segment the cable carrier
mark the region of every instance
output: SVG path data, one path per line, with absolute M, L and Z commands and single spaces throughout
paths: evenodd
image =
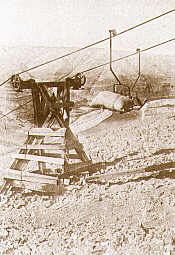
M 110 65 L 110 69 L 117 83 L 113 86 L 113 92 L 117 92 L 119 87 L 124 87 L 123 93 L 131 98 L 133 97 L 132 92 L 141 75 L 140 60 L 140 53 L 161 45 L 175 40 L 174 38 L 142 50 L 138 49 L 134 53 L 115 60 L 112 59 L 112 39 L 115 37 L 175 11 L 175 9 L 169 11 L 126 30 L 117 34 L 115 30 L 109 30 L 110 36 L 102 40 L 44 63 L 13 75 L 6 81 L 0 85 L 2 85 L 9 81 L 15 90 L 20 93 L 24 90 L 31 89 L 33 103 L 35 128 L 31 129 L 27 134 L 26 141 L 17 154 L 12 155 L 14 159 L 4 178 L 4 184 L 1 189 L 1 192 L 6 192 L 15 187 L 42 192 L 57 192 L 60 182 L 64 181 L 68 179 L 69 184 L 78 178 L 78 180 L 90 175 L 94 172 L 103 169 L 102 165 L 94 164 L 84 150 L 83 146 L 70 128 L 70 113 L 74 106 L 74 103 L 71 99 L 71 91 L 83 89 L 86 82 L 86 77 L 84 73 L 91 71 L 104 65 Z M 48 82 L 37 82 L 33 79 L 23 81 L 20 76 L 21 74 L 71 55 L 102 42 L 110 39 L 110 61 L 76 74 L 72 77 L 67 77 L 64 81 L 56 82 L 52 81 Z M 120 81 L 117 75 L 113 70 L 112 63 L 134 55 L 138 53 L 138 76 L 132 86 L 128 86 Z M 55 121 L 57 122 L 57 128 L 52 128 Z M 49 89 L 56 88 L 56 93 Z

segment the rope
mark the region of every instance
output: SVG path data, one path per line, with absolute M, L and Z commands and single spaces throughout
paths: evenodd
M 171 39 L 158 44 L 152 46 L 144 49 L 142 50 L 140 50 L 140 52 L 144 52 L 154 48 L 170 42 L 175 40 L 175 38 L 173 38 Z M 81 72 L 81 73 L 85 73 L 93 70 L 106 65 L 110 64 L 110 62 L 106 62 L 106 63 L 93 67 Z M 123 57 L 121 57 L 112 61 L 113 62 L 119 61 L 135 55 L 139 53 L 136 52 L 134 53 L 133 53 Z
M 9 80 L 10 82 L 11 77 L 2 83 L 0 85 L 1 86 L 8 82 Z
M 21 72 L 17 73 L 19 75 L 32 70 L 38 68 L 42 66 L 58 60 L 71 55 L 81 51 L 90 47 L 94 46 L 98 44 L 106 41 L 110 39 L 110 37 L 108 37 L 104 39 L 93 43 L 81 48 L 66 54 L 51 60 L 38 65 L 25 70 Z M 145 24 L 155 20 L 166 15 L 171 13 L 175 11 L 175 9 L 171 9 L 173 10 L 168 11 L 157 16 L 143 22 L 132 27 L 125 30 L 121 32 L 116 35 L 113 35 L 113 37 L 115 37 L 125 33 L 132 30 Z M 0 85 L 1 86 L 6 83 L 10 80 L 10 78 L 1 84 Z
M 117 36 L 132 30 L 147 23 L 148 23 L 161 17 L 171 13 L 175 11 L 175 9 L 173 9 L 169 11 L 161 14 L 158 16 L 152 18 L 146 21 L 132 27 L 123 31 L 116 35 L 114 36 Z M 110 38 L 111 37 L 107 38 L 110 39 Z
M 30 100 L 25 103 L 20 105 L 7 113 L 1 116 L 0 119 L 4 118 L 5 117 L 11 113 L 17 110 L 27 104 L 31 102 L 33 99 Z

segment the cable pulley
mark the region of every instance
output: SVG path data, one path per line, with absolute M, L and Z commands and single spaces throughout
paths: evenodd
M 86 82 L 86 76 L 82 73 L 77 73 L 77 74 L 70 78 L 71 77 L 66 78 L 67 81 L 68 79 L 71 88 L 74 90 L 78 90 L 82 88 Z
M 75 84 L 77 84 L 77 89 L 81 88 L 86 82 L 86 76 L 85 75 L 81 73 L 77 73 L 75 76 Z M 75 87 L 74 89 L 76 89 Z
M 19 75 L 20 74 L 14 74 L 16 75 L 12 75 L 10 81 L 10 82 L 13 87 L 17 92 L 21 92 L 22 91 L 21 86 L 22 80 Z

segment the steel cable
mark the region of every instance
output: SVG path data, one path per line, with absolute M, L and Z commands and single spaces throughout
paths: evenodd
M 28 69 L 23 71 L 17 74 L 19 75 L 32 70 L 34 69 L 50 63 L 60 59 L 76 53 L 83 50 L 98 44 L 110 39 L 110 37 L 108 37 L 104 39 L 93 43 L 81 48 L 71 52 L 64 55 L 51 60 L 41 64 Z M 115 37 L 125 33 L 134 29 L 145 24 L 157 19 L 161 17 L 171 13 L 175 11 L 175 9 L 173 9 L 160 15 L 152 18 L 141 23 L 132 27 L 121 32 L 114 36 L 112 37 Z
M 17 73 L 19 75 L 32 70 L 38 68 L 42 66 L 58 60 L 71 55 L 86 49 L 88 48 L 96 45 L 110 39 L 110 37 L 108 37 L 104 39 L 93 43 L 81 48 L 66 54 L 51 60 L 38 65 L 25 70 L 21 72 Z M 115 37 L 130 31 L 145 24 L 155 20 L 161 17 L 171 13 L 175 11 L 175 9 L 171 9 L 173 10 L 168 11 L 157 16 L 143 22 L 132 27 L 125 30 L 121 32 L 116 35 L 112 36 Z M 8 82 L 10 79 L 10 78 L 1 84 L 0 85 L 1 86 Z
M 1 116 L 0 119 L 4 118 L 5 117 L 11 113 L 17 110 L 27 104 L 31 102 L 32 102 L 33 99 L 28 100 L 30 101 L 25 102 L 25 103 L 20 105 L 17 107 L 13 109 L 7 113 Z
M 147 48 L 146 48 L 142 50 L 140 50 L 140 52 L 144 52 L 154 48 L 170 42 L 175 40 L 175 38 L 171 38 L 173 39 L 170 39 L 166 41 L 162 42 L 158 44 L 156 44 Z M 107 63 L 104 63 L 100 65 L 87 69 L 83 71 L 81 71 L 81 73 L 85 73 L 89 71 L 92 71 L 93 70 L 109 64 L 111 63 L 109 62 L 105 62 Z M 118 58 L 119 59 L 112 60 L 112 62 L 116 62 L 127 58 L 135 55 L 139 53 L 135 52 L 130 54 L 129 55 Z
M 140 52 L 144 52 L 154 48 L 170 42 L 175 40 L 175 38 L 172 38 L 172 39 L 165 41 L 155 45 L 149 47 L 142 50 L 140 50 Z M 22 107 L 27 104 L 31 102 L 32 100 L 32 99 L 30 100 L 25 103 L 21 105 L 20 105 L 7 113 L 7 114 L 2 115 L 0 118 L 1 119 L 5 117 L 11 113 L 17 110 L 21 107 Z M 92 68 L 88 69 L 84 71 L 81 72 L 84 73 L 90 71 L 91 71 L 100 67 L 110 64 L 110 62 L 108 62 L 103 64 L 102 64 Z M 133 53 L 128 55 L 114 60 L 111 62 L 114 62 L 122 60 L 135 55 L 139 53 L 135 52 Z
M 175 40 L 175 38 L 171 38 L 173 39 L 170 39 L 166 41 L 154 45 L 149 47 L 142 50 L 140 50 L 140 52 L 144 52 L 154 48 L 165 44 L 171 42 Z M 2 115 L 0 118 L 1 119 L 5 117 L 11 113 L 17 110 L 21 107 L 22 107 L 27 104 L 31 102 L 32 100 L 32 99 L 30 100 L 25 103 L 21 105 L 20 105 L 7 113 L 7 114 Z M 91 71 L 100 67 L 110 64 L 110 62 L 108 62 L 103 64 L 102 64 L 92 68 L 88 69 L 84 71 L 81 72 L 84 73 L 90 71 Z M 122 60 L 135 55 L 139 53 L 135 52 L 133 53 L 128 55 L 114 60 L 111 62 L 114 62 Z

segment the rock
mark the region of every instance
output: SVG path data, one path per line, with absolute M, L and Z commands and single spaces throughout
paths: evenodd
M 64 185 L 69 185 L 70 183 L 70 179 L 64 179 Z
M 1 194 L 0 197 L 0 204 L 3 205 L 8 203 L 8 198 L 5 196 Z
M 15 207 L 18 209 L 19 209 L 24 206 L 26 205 L 25 201 L 21 200 L 22 201 L 19 201 Z
M 23 236 L 20 231 L 16 229 L 12 229 L 11 232 L 11 239 L 14 241 L 19 241 L 23 239 L 24 239 Z
M 48 196 L 42 196 L 42 200 L 45 201 L 50 200 L 50 197 Z
M 51 207 L 53 204 L 53 202 L 49 200 L 47 200 L 46 202 L 45 200 L 44 206 L 47 208 Z
M 9 198 L 12 197 L 13 193 L 12 191 L 8 191 L 7 197 Z
M 17 249 L 16 248 L 13 252 L 14 255 L 19 255 L 23 252 L 21 250 Z
M 100 194 L 98 198 L 98 201 L 102 201 L 103 199 L 102 200 L 102 195 Z
M 3 229 L 1 229 L 0 232 L 0 239 L 6 239 L 7 238 L 9 234 L 7 230 Z

